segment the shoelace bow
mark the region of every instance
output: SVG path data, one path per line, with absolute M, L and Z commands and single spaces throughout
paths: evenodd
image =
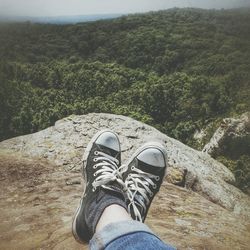
M 97 163 L 92 167 L 95 169 L 99 169 L 93 175 L 97 177 L 96 178 L 92 184 L 93 188 L 93 192 L 97 187 L 101 186 L 107 189 L 113 189 L 111 188 L 104 185 L 112 181 L 116 181 L 123 186 L 124 186 L 124 182 L 122 180 L 122 176 L 124 167 L 123 165 L 119 167 L 118 165 L 120 161 L 110 155 L 104 153 L 99 151 L 95 151 L 94 153 L 96 156 L 93 160 Z
M 144 218 L 143 214 L 145 214 L 148 205 L 150 201 L 150 198 L 155 194 L 151 191 L 150 187 L 156 190 L 157 186 L 152 179 L 156 180 L 157 181 L 159 180 L 159 176 L 144 172 L 132 166 L 132 169 L 134 173 L 129 174 L 124 184 L 125 184 L 125 189 L 127 193 L 128 198 L 130 202 L 128 206 L 128 210 L 130 214 L 132 209 L 133 210 L 136 220 L 138 220 L 142 222 Z M 139 208 L 142 208 L 142 211 L 140 212 Z

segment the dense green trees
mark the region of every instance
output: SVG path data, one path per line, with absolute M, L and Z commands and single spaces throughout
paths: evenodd
M 145 14 L 125 16 L 117 19 L 70 25 L 47 25 L 28 23 L 0 24 L 0 140 L 14 136 L 37 131 L 51 125 L 57 120 L 71 114 L 82 114 L 90 112 L 108 112 L 130 116 L 154 126 L 173 137 L 194 146 L 193 133 L 208 124 L 224 117 L 238 114 L 250 110 L 250 10 L 225 10 L 173 9 L 165 11 L 153 12 Z M 234 164 L 235 171 L 242 171 L 242 162 L 249 156 L 244 151 L 244 155 L 239 155 Z
M 185 142 L 189 142 L 193 131 L 212 119 L 216 119 L 231 113 L 243 112 L 249 109 L 250 49 L 249 43 L 250 37 L 248 30 L 250 21 L 249 10 L 208 11 L 193 9 L 174 9 L 172 10 L 125 16 L 117 19 L 72 25 L 45 25 L 28 23 L 0 25 L 1 107 L 1 139 L 18 134 L 26 133 L 40 129 L 52 124 L 54 120 L 72 112 L 110 111 L 116 113 L 121 113 L 149 121 L 165 132 Z M 28 120 L 33 117 L 37 121 L 24 125 L 22 119 Z M 49 110 L 48 115 L 44 114 Z
M 10 80 L 4 80 L 3 87 L 2 110 L 4 115 L 8 116 L 8 120 L 3 137 L 19 134 L 33 132 L 53 124 L 56 120 L 72 113 L 103 112 L 109 112 L 131 116 L 147 122 L 158 127 L 163 131 L 185 142 L 190 140 L 195 129 L 205 124 L 207 120 L 222 116 L 232 108 L 233 96 L 228 95 L 223 82 L 204 76 L 191 76 L 184 72 L 180 72 L 161 76 L 153 72 L 149 73 L 120 66 L 116 64 L 106 64 L 98 62 L 88 63 L 81 61 L 72 64 L 66 61 L 56 60 L 47 63 L 25 64 L 15 63 L 5 63 L 5 69 L 1 72 L 11 75 Z
M 249 109 L 250 50 L 249 43 L 249 10 L 208 11 L 193 9 L 175 9 L 167 11 L 153 12 L 145 14 L 125 16 L 117 19 L 72 25 L 45 25 L 28 23 L 0 25 L 1 83 L 1 139 L 19 134 L 32 132 L 50 125 L 57 119 L 71 113 L 84 113 L 94 111 L 120 113 L 133 116 L 156 126 L 165 132 L 185 142 L 190 142 L 194 130 L 213 120 L 231 113 L 243 112 Z

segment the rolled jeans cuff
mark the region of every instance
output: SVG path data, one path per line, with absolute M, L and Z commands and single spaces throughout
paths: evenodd
M 100 231 L 94 234 L 93 238 L 90 240 L 89 245 L 91 250 L 103 250 L 109 243 L 122 236 L 136 232 L 146 232 L 154 235 L 154 233 L 144 224 L 140 222 L 132 220 L 128 220 L 130 221 L 123 221 L 115 223 L 111 223 L 107 225 Z

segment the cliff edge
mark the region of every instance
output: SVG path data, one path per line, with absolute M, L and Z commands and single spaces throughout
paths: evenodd
M 82 167 L 81 157 L 91 137 L 99 130 L 108 128 L 118 133 L 121 142 L 123 163 L 142 144 L 150 140 L 156 140 L 166 145 L 169 165 L 167 177 L 150 210 L 146 223 L 166 241 L 176 246 L 180 249 L 231 249 L 247 249 L 250 243 L 250 198 L 234 186 L 234 176 L 226 167 L 203 152 L 197 151 L 163 134 L 154 128 L 127 117 L 108 114 L 89 114 L 80 116 L 71 116 L 56 122 L 54 126 L 37 133 L 13 138 L 0 143 L 0 154 L 1 204 L 1 249 L 11 248 L 30 249 L 36 248 L 49 249 L 83 249 L 80 245 L 74 241 L 70 231 L 73 214 L 82 192 L 81 165 Z

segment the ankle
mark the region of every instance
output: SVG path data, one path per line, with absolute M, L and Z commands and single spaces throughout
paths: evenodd
M 102 222 L 104 222 L 100 224 L 106 224 L 106 218 L 108 218 L 108 221 L 112 220 L 113 214 L 112 215 L 113 211 L 115 213 L 114 207 L 118 207 L 117 211 L 121 209 L 122 209 L 123 212 L 118 212 L 118 217 L 113 217 L 118 219 L 120 215 L 124 216 L 124 213 L 127 213 L 127 208 L 124 195 L 123 195 L 122 191 L 114 190 L 108 190 L 101 188 L 100 188 L 93 200 L 87 205 L 86 209 L 85 218 L 89 231 L 92 235 L 96 232 L 97 225 L 101 219 Z M 105 213 L 103 212 L 106 211 Z
M 100 231 L 102 228 L 111 223 L 116 223 L 116 222 L 132 220 L 131 216 L 130 216 L 125 208 L 117 204 L 113 204 L 105 208 L 97 224 L 95 233 L 96 232 Z

